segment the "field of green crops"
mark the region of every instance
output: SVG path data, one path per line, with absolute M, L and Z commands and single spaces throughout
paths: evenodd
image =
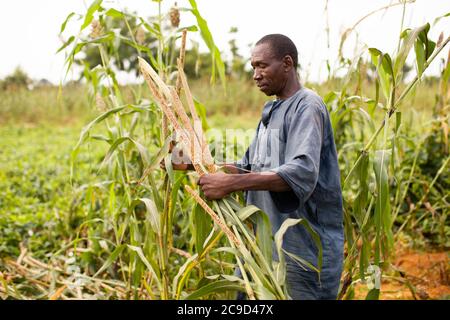
M 180 101 L 189 105 L 188 88 L 179 86 L 169 75 L 178 70 L 175 56 L 183 57 L 183 51 L 174 45 L 183 31 L 174 27 L 165 33 L 154 26 L 162 25 L 162 14 L 150 23 L 131 14 L 102 8 L 102 1 L 96 0 L 80 20 L 80 31 L 97 28 L 97 33 L 69 39 L 63 49 L 68 50 L 67 60 L 69 68 L 80 50 L 92 46 L 101 55 L 101 66 L 85 66 L 84 84 L 61 87 L 9 88 L 0 90 L 0 299 L 233 299 L 237 291 L 244 291 L 251 299 L 288 299 L 284 278 L 284 261 L 271 261 L 272 241 L 280 251 L 283 229 L 274 237 L 263 231 L 270 227 L 265 214 L 255 207 L 245 207 L 241 194 L 234 194 L 221 201 L 206 201 L 196 186 L 198 175 L 194 172 L 171 171 L 168 135 L 176 128 L 163 116 L 158 98 L 144 82 L 140 85 L 120 86 L 108 62 L 118 55 L 115 45 L 118 38 L 148 61 L 161 77 L 185 95 Z M 416 297 L 418 283 L 393 264 L 400 245 L 429 252 L 447 252 L 450 248 L 449 198 L 450 182 L 449 163 L 450 55 L 443 60 L 440 76 L 427 78 L 421 75 L 440 52 L 447 52 L 449 39 L 428 39 L 429 24 L 399 34 L 399 49 L 393 53 L 384 53 L 375 48 L 368 50 L 366 57 L 343 62 L 348 75 L 319 84 L 305 83 L 322 96 L 330 113 L 337 147 L 343 187 L 346 253 L 339 299 L 380 299 L 383 289 L 378 285 L 386 279 L 398 281 Z M 228 76 L 212 36 L 194 1 L 190 1 L 197 25 L 214 59 L 214 74 L 220 81 L 211 86 L 209 78 L 187 79 L 205 133 L 213 129 L 225 135 L 227 129 L 255 129 L 265 98 L 248 78 Z M 141 28 L 159 40 L 156 52 L 147 49 L 145 41 L 138 43 L 134 36 L 137 31 L 119 36 L 108 30 L 108 20 L 134 21 L 130 28 Z M 230 147 L 236 160 L 243 156 L 246 146 L 242 139 L 217 149 L 216 138 L 207 135 L 212 154 L 216 159 Z M 407 56 L 413 57 L 416 76 L 410 82 L 403 79 L 402 72 Z M 355 295 L 355 287 L 367 284 L 367 293 L 362 297 Z M 244 271 L 242 279 L 234 275 L 237 266 Z M 367 67 L 372 67 L 375 76 L 367 77 Z M 442 272 L 448 275 L 450 269 L 446 265 Z M 160 161 L 165 161 L 166 170 L 161 169 Z M 308 228 L 306 221 L 294 221 Z M 253 224 L 260 226 L 254 233 Z

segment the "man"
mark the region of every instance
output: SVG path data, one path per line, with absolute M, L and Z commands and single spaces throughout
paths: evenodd
M 336 299 L 342 270 L 344 237 L 343 232 L 342 198 L 336 149 L 328 112 L 321 98 L 314 92 L 301 86 L 297 72 L 297 50 L 294 44 L 288 37 L 278 34 L 270 34 L 259 40 L 252 51 L 251 64 L 254 70 L 253 78 L 260 90 L 268 96 L 276 96 L 275 100 L 267 103 L 264 107 L 255 137 L 242 160 L 233 165 L 226 165 L 227 174 L 222 172 L 202 176 L 198 182 L 207 199 L 220 199 L 233 192 L 241 190 L 246 191 L 246 200 L 248 205 L 253 204 L 267 213 L 271 221 L 274 234 L 287 218 L 302 218 L 307 220 L 320 237 L 323 249 L 323 261 L 320 279 L 317 272 L 300 266 L 287 256 L 287 278 L 288 292 L 292 299 Z M 283 246 L 285 250 L 298 256 L 317 266 L 318 250 L 309 234 L 303 226 L 295 225 L 285 233 Z

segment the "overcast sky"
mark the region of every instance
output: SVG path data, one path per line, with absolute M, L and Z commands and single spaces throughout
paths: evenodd
M 325 11 L 326 0 L 197 0 L 199 10 L 207 21 L 219 49 L 228 53 L 230 36 L 230 27 L 236 27 L 240 30 L 236 36 L 241 55 L 247 58 L 250 54 L 250 45 L 267 33 L 283 33 L 290 37 L 298 47 L 300 63 L 303 67 L 302 76 L 314 81 L 323 79 L 327 75 L 325 62 L 328 58 L 333 66 L 335 61 L 340 40 L 343 31 L 355 24 L 360 18 L 375 10 L 399 0 L 328 0 L 328 11 Z M 10 73 L 19 65 L 34 79 L 46 78 L 57 84 L 64 76 L 64 54 L 54 55 L 61 42 L 58 36 L 61 23 L 70 12 L 84 13 L 92 0 L 15 0 L 1 2 L 0 36 L 3 44 L 0 53 L 0 79 Z M 400 26 L 402 6 L 397 6 L 385 11 L 380 11 L 357 26 L 358 38 L 355 32 L 346 42 L 345 53 L 349 57 L 353 54 L 355 43 L 359 42 L 359 49 L 364 45 L 392 53 L 396 48 Z M 417 0 L 414 4 L 408 5 L 405 17 L 405 27 L 417 27 L 427 22 L 432 23 L 436 17 L 450 12 L 450 0 Z M 157 15 L 157 4 L 150 0 L 104 0 L 104 6 L 122 8 L 127 7 L 142 16 Z M 442 30 L 447 37 L 450 32 L 450 17 L 443 19 L 432 28 L 431 37 L 435 41 Z M 181 26 L 193 25 L 194 21 L 189 13 L 182 12 Z M 80 21 L 74 21 L 68 25 L 68 32 L 75 32 L 80 26 Z M 167 11 L 175 1 L 163 0 L 163 11 Z M 326 26 L 328 21 L 330 31 L 330 49 L 327 48 Z M 189 6 L 188 0 L 178 0 L 178 7 Z M 435 63 L 431 72 L 436 73 L 439 68 L 439 63 Z

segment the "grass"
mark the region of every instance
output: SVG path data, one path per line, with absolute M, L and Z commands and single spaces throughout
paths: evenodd
M 0 124 L 16 123 L 25 124 L 23 123 L 36 124 L 41 123 L 65 125 L 69 123 L 80 122 L 84 122 L 94 114 L 94 110 L 89 105 L 87 97 L 87 87 L 74 85 L 60 89 L 59 87 L 55 86 L 42 87 L 31 90 L 24 88 L 19 88 L 12 90 L 0 91 Z

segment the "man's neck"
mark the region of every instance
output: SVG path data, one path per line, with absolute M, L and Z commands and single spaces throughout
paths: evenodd
M 301 85 L 297 76 L 297 75 L 294 77 L 290 78 L 290 80 L 288 80 L 282 92 L 278 95 L 277 94 L 277 99 L 279 99 L 283 100 L 287 99 L 296 93 L 301 87 Z

